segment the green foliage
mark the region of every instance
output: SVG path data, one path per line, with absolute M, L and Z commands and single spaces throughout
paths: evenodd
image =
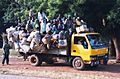
M 118 21 L 120 21 L 118 16 L 119 12 L 119 8 L 115 9 L 120 5 L 120 0 L 117 0 L 117 4 L 114 8 L 113 7 L 115 3 L 116 3 L 116 0 L 12 0 L 10 1 L 6 0 L 2 0 L 0 3 L 1 4 L 6 1 L 5 6 L 3 6 L 8 8 L 5 8 L 5 12 L 4 21 L 12 21 L 14 22 L 17 18 L 21 18 L 22 20 L 23 21 L 27 19 L 28 19 L 29 11 L 31 8 L 33 11 L 35 16 L 36 15 L 37 17 L 37 12 L 41 10 L 41 9 L 45 11 L 46 12 L 48 17 L 50 18 L 54 18 L 55 17 L 59 14 L 66 15 L 71 14 L 73 16 L 77 16 L 75 15 L 82 17 L 88 24 L 89 25 L 93 27 L 97 31 L 101 32 L 103 30 L 102 23 L 102 19 L 107 17 L 107 14 L 108 16 L 109 21 L 110 21 L 115 18 L 116 20 L 113 22 L 109 22 L 110 25 L 116 24 L 114 23 L 115 22 L 117 22 L 118 25 L 120 22 Z M 112 8 L 114 9 L 112 10 L 111 10 Z M 110 11 L 110 13 L 108 12 Z M 11 5 L 8 5 L 9 4 Z M 3 10 L 3 7 L 2 8 Z M 108 14 L 109 13 L 109 16 Z
M 8 0 L 0 0 L 0 26 L 1 30 L 0 28 L 0 34 L 4 29 L 3 24 L 4 20 L 3 19 L 4 13 L 5 13 L 7 8 L 10 3 Z
M 108 25 L 106 29 L 107 30 L 110 35 L 111 33 L 111 36 L 120 37 L 119 35 L 120 33 L 120 26 L 119 28 L 120 24 L 120 0 L 117 0 L 115 5 L 110 12 L 107 18 L 108 22 Z

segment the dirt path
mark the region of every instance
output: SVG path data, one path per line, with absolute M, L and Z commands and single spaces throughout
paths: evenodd
M 115 64 L 110 61 L 109 65 L 105 66 L 101 66 L 97 68 L 93 69 L 95 68 L 88 68 L 85 70 L 84 71 L 76 70 L 70 66 L 64 63 L 57 63 L 53 65 L 50 65 L 44 64 L 41 66 L 35 67 L 30 65 L 28 61 L 24 61 L 20 58 L 16 57 L 12 57 L 11 59 L 10 57 L 10 65 L 8 65 L 2 66 L 0 63 L 0 74 L 14 74 L 19 75 L 38 76 L 49 77 L 47 78 L 62 79 L 60 78 L 65 79 L 74 79 L 72 78 L 77 79 L 100 79 L 104 78 L 105 79 L 111 79 L 115 78 L 116 79 L 120 79 L 120 64 Z M 1 63 L 1 59 L 0 57 L 0 61 Z
M 16 75 L 6 75 L 0 74 L 0 79 L 51 79 L 49 78 L 44 78 L 32 77 L 28 76 L 30 77 L 26 76 Z

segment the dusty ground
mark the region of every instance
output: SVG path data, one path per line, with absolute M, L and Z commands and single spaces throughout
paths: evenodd
M 84 71 L 76 70 L 69 65 L 68 65 L 64 63 L 57 63 L 53 65 L 50 65 L 44 64 L 41 66 L 35 67 L 30 65 L 29 62 L 30 61 L 23 61 L 22 58 L 19 58 L 15 56 L 16 57 L 11 57 L 10 60 L 10 65 L 7 65 L 3 66 L 0 64 L 0 74 L 9 74 L 22 75 L 35 76 L 40 77 L 38 76 L 42 77 L 41 76 L 48 78 L 55 79 L 104 79 L 102 78 L 107 79 L 120 79 L 120 64 L 116 64 L 115 65 L 114 60 L 110 60 L 109 63 L 109 65 L 105 66 L 102 65 L 97 68 L 86 68 Z M 0 58 L 0 62 L 1 62 L 1 56 Z
M 0 74 L 0 79 L 51 79 L 49 78 L 36 77 L 26 76 L 19 75 L 10 75 L 6 74 L 8 75 Z

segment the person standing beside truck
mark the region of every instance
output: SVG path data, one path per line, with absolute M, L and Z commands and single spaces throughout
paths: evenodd
M 3 39 L 5 40 L 3 46 L 2 50 L 3 48 L 3 57 L 2 64 L 3 66 L 6 60 L 6 64 L 9 65 L 9 58 L 10 50 L 9 52 L 10 48 L 10 43 L 9 45 L 8 40 L 6 36 L 4 36 Z

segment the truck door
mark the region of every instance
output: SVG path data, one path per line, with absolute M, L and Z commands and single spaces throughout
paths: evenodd
M 88 59 L 89 57 L 89 51 L 90 53 L 89 49 L 88 42 L 87 42 L 85 37 L 83 36 L 74 36 L 74 39 L 72 40 L 71 51 L 71 56 L 80 56 L 84 59 Z

